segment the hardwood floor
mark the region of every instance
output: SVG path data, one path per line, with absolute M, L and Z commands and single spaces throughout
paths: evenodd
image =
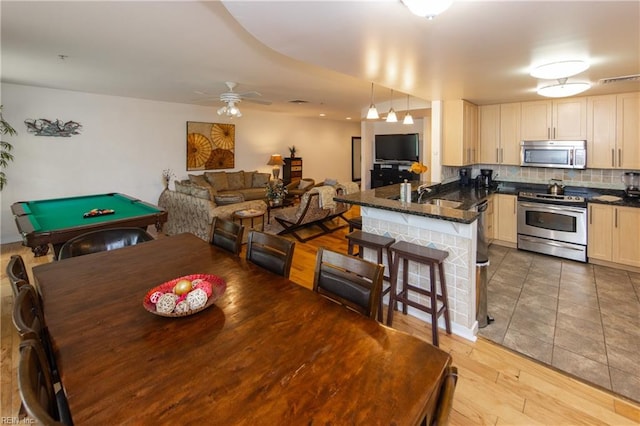
M 491 342 L 480 337 L 475 343 L 455 336 L 447 336 L 442 329 L 440 335 L 440 347 L 452 355 L 454 364 L 458 367 L 459 377 L 450 421 L 452 425 L 490 424 L 495 425 L 532 425 L 537 424 L 560 425 L 596 424 L 603 425 L 637 425 L 640 421 L 640 405 L 608 391 L 597 388 Z M 16 415 L 20 404 L 17 387 L 16 376 L 18 338 L 11 321 L 12 293 L 4 270 L 11 254 L 21 254 L 29 269 L 35 265 L 51 261 L 51 256 L 34 258 L 30 250 L 19 243 L 1 245 L 0 324 L 0 423 L 10 423 Z M 343 228 L 329 235 L 323 236 L 305 243 L 296 243 L 291 279 L 311 289 L 317 248 L 323 246 L 338 251 L 346 252 L 347 246 L 345 235 L 349 228 Z M 399 314 L 394 317 L 394 327 L 430 342 L 430 330 L 427 324 L 415 318 Z M 358 209 L 352 208 L 351 215 L 358 215 Z

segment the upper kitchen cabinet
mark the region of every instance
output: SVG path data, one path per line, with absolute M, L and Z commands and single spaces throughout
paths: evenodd
M 640 140 L 640 93 L 628 93 L 626 94 L 596 96 L 587 98 L 588 129 L 587 133 L 588 149 L 587 160 L 589 168 L 603 168 L 640 169 L 640 145 L 636 142 Z
M 616 139 L 617 143 L 616 160 L 617 167 L 624 169 L 640 169 L 640 93 L 636 93 L 617 94 L 617 132 Z
M 445 101 L 443 109 L 443 133 L 442 164 L 449 166 L 460 166 L 473 164 L 477 161 L 478 149 L 478 107 L 470 102 L 462 100 L 455 100 L 453 101 Z
M 522 102 L 521 107 L 521 140 L 585 140 L 587 136 L 587 126 L 586 122 L 587 112 L 587 98 L 567 98 L 567 99 L 548 101 Z
M 510 103 L 508 104 L 482 106 L 478 107 L 479 122 L 479 155 L 478 162 L 483 163 L 518 165 L 519 163 L 520 123 L 521 103 Z
M 587 98 L 587 110 L 588 120 L 587 139 L 588 143 L 587 154 L 587 166 L 590 168 L 612 168 L 616 167 L 616 110 L 617 100 L 616 95 L 605 95 L 603 96 L 596 96 Z

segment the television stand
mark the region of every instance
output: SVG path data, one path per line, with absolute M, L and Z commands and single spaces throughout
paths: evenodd
M 397 164 L 374 164 L 374 169 L 370 170 L 371 174 L 371 189 L 379 187 L 401 183 L 406 179 L 408 181 L 419 180 L 419 175 L 412 173 L 408 170 L 400 170 L 399 165 Z

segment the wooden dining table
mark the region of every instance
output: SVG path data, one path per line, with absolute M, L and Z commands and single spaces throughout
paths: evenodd
M 224 425 L 417 424 L 434 414 L 446 367 L 451 363 L 450 355 L 424 341 L 350 311 L 297 284 L 217 248 L 190 234 L 180 234 L 125 248 L 72 258 L 34 267 L 33 274 L 43 300 L 46 321 L 64 389 L 75 425 L 116 424 L 215 424 Z M 190 316 L 170 318 L 157 315 L 143 308 L 143 300 L 150 289 L 175 278 L 192 274 L 215 274 L 228 285 L 224 294 L 206 309 Z

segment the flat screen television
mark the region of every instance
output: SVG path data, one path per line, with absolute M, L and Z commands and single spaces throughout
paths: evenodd
M 412 134 L 388 134 L 384 135 L 378 134 L 375 135 L 375 162 L 380 163 L 392 163 L 399 164 L 417 162 L 419 158 L 419 136 L 416 132 Z

